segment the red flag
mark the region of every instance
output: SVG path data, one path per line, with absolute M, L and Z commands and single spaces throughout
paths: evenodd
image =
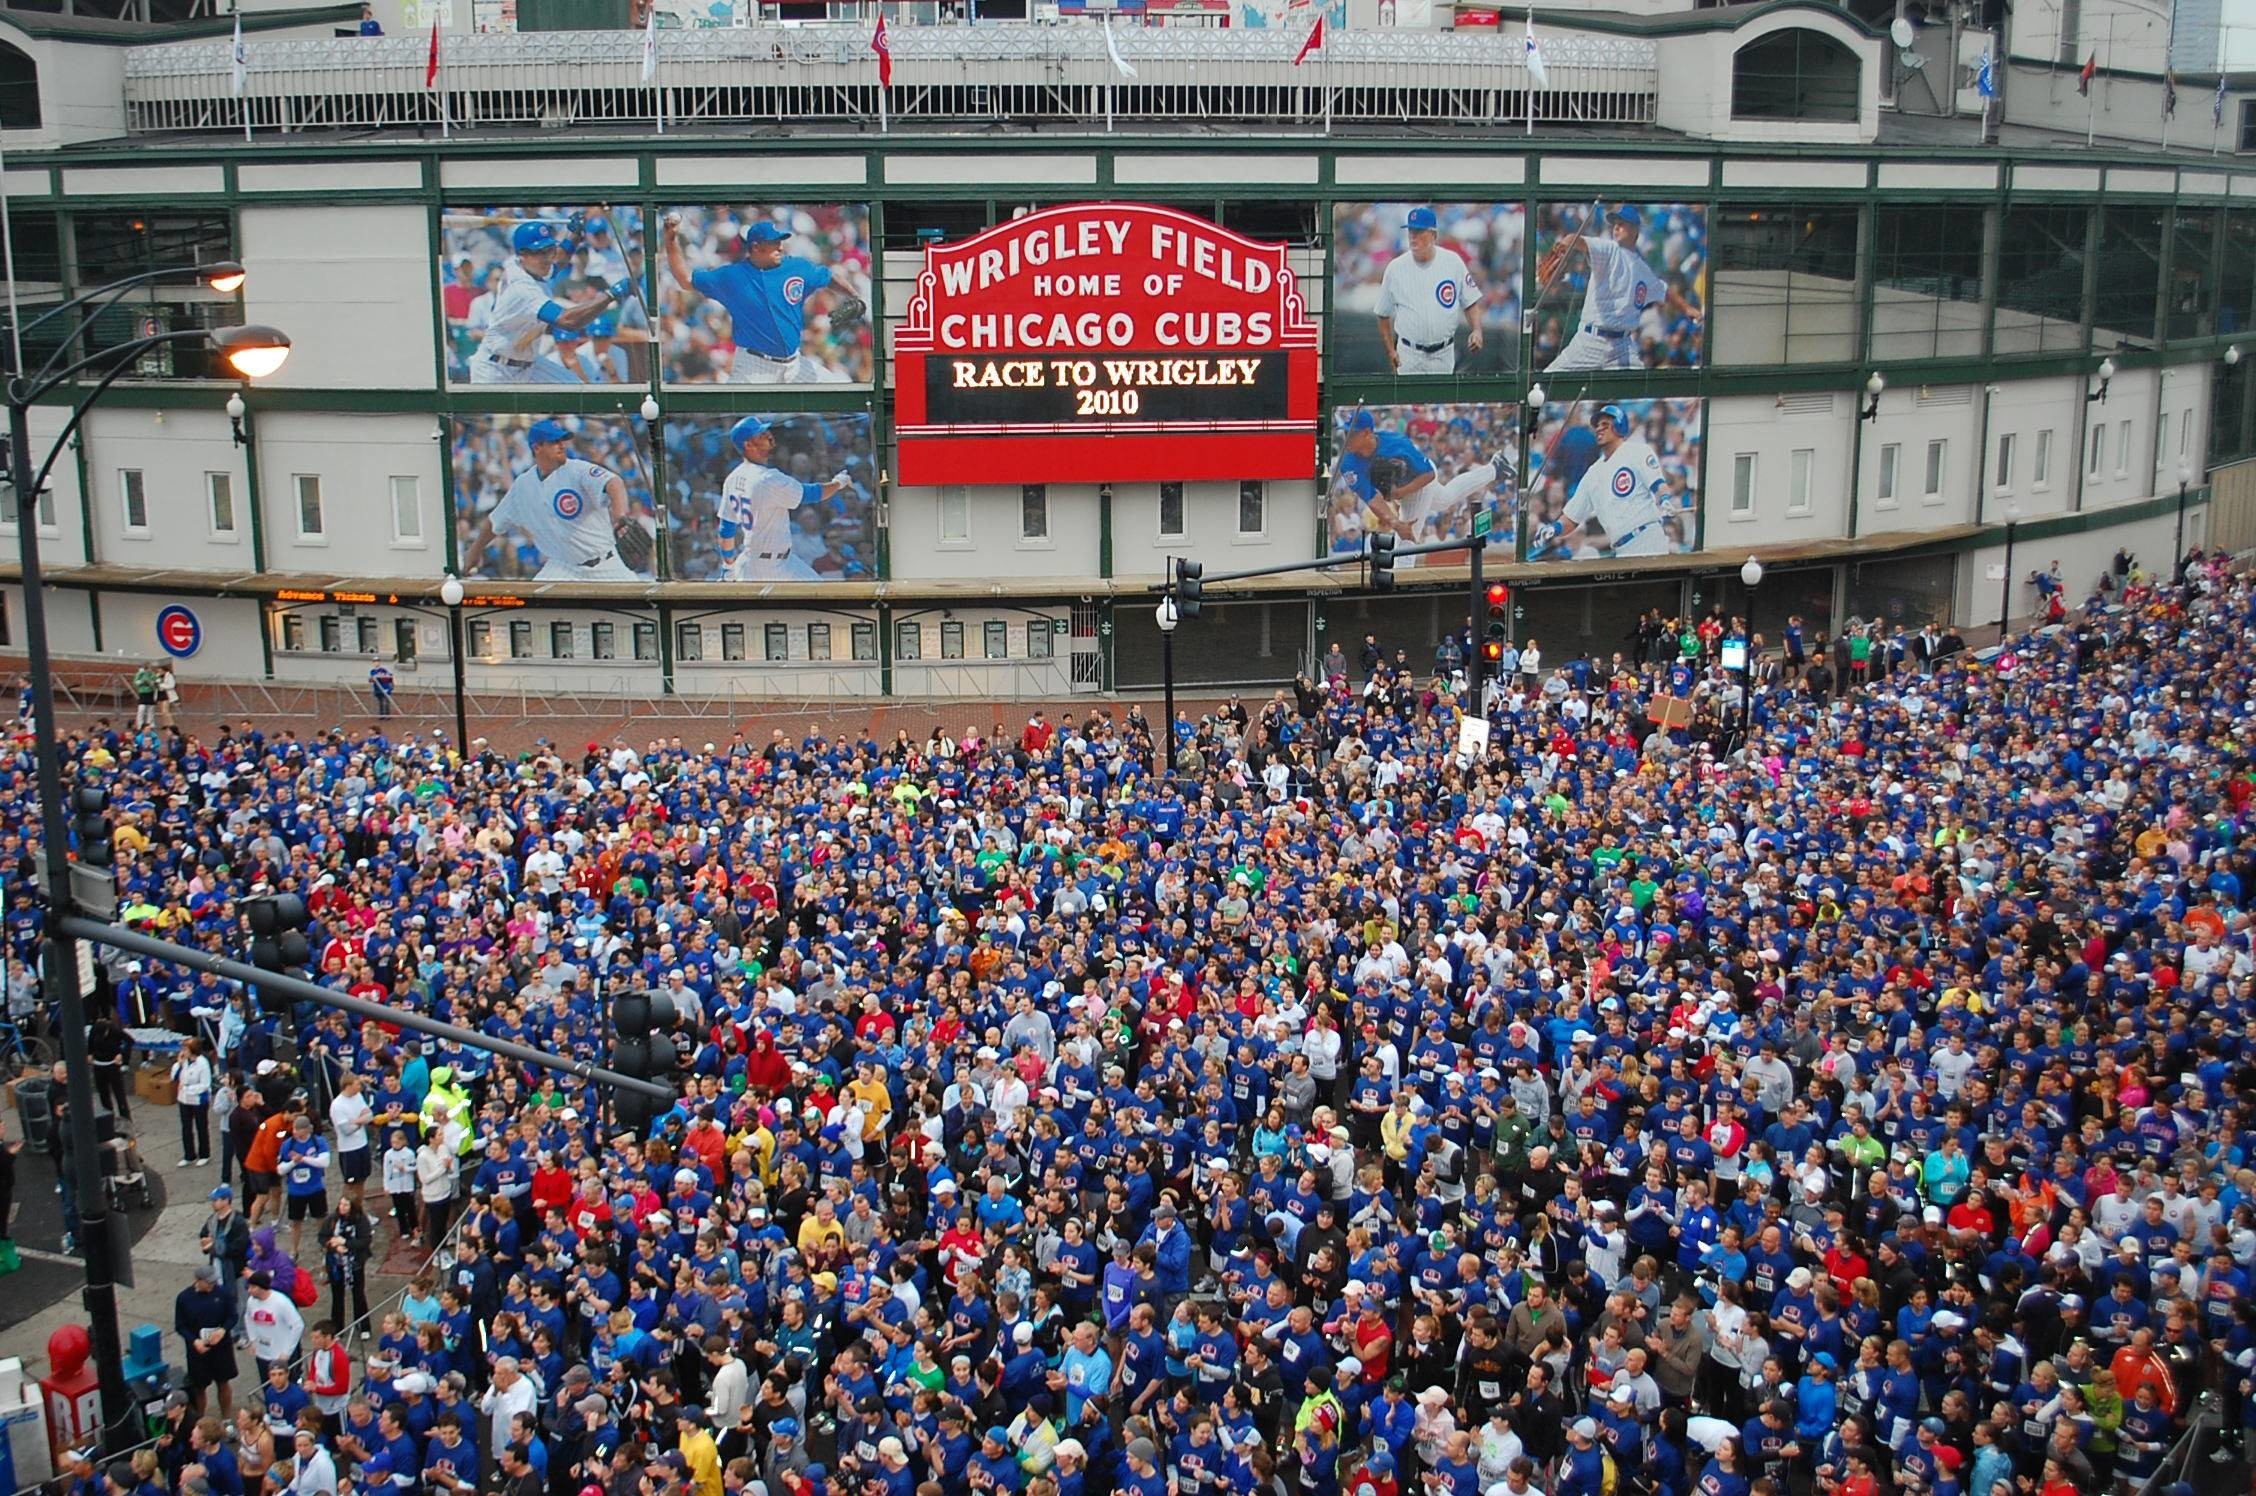
M 431 29 L 427 58 L 425 84 L 427 90 L 435 87 L 439 76 L 440 68 L 440 31 L 438 14 L 434 13 Z
M 881 8 L 869 46 L 878 58 L 878 73 L 881 86 L 890 88 L 892 81 L 892 62 L 885 18 Z
M 2078 74 L 2078 90 L 2080 95 L 2088 95 L 2097 70 L 2097 54 L 2095 49 L 2090 55 Z
M 1294 59 L 1294 66 L 1302 65 L 1311 54 L 1322 47 L 1324 32 L 1323 17 L 1319 15 L 1308 36 Z

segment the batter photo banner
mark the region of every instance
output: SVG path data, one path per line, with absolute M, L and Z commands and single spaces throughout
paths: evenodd
M 1519 203 L 1338 203 L 1334 209 L 1333 369 L 1346 376 L 1441 376 L 1509 372 L 1519 367 L 1526 209 Z
M 1532 562 L 1647 557 L 1690 552 L 1698 543 L 1698 492 L 1704 408 L 1696 398 L 1554 402 L 1544 407 L 1526 465 L 1527 559 Z
M 1705 207 L 1678 203 L 1640 203 L 1601 199 L 1588 202 L 1548 202 L 1535 209 L 1535 279 L 1530 291 L 1534 368 L 1544 375 L 1697 367 L 1702 364 L 1710 261 Z
M 1490 553 L 1502 560 L 1513 560 L 1510 538 L 1518 534 L 1521 407 L 1517 404 L 1443 403 L 1342 408 L 1333 414 L 1333 465 L 1327 501 L 1327 543 L 1334 554 L 1361 551 L 1368 533 L 1391 531 L 1403 546 L 1471 539 L 1484 513 L 1492 533 L 1503 538 Z M 1469 554 L 1445 551 L 1401 559 L 1400 566 L 1466 564 Z
M 495 415 L 457 418 L 452 423 L 453 516 L 463 576 L 508 580 L 630 582 L 656 580 L 657 525 L 651 478 L 639 423 L 620 417 Z
M 652 366 L 653 327 L 644 298 L 644 249 L 641 210 L 627 204 L 461 206 L 442 209 L 438 271 L 445 330 L 447 380 L 453 385 L 582 386 L 647 385 Z
M 672 579 L 695 582 L 785 582 L 864 581 L 877 579 L 876 495 L 879 481 L 869 414 L 745 413 L 739 415 L 670 419 L 665 426 L 668 559 Z
M 874 257 L 868 204 L 750 204 L 669 208 L 657 230 L 658 310 L 663 380 L 669 384 L 827 385 L 868 386 L 873 380 L 875 343 L 870 306 Z

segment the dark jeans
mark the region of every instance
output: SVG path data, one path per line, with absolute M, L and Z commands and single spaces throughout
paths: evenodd
M 91 1065 L 97 1098 L 112 1109 L 121 1121 L 131 1122 L 130 1102 L 132 1087 L 123 1063 L 96 1063 Z
M 179 1103 L 178 1108 L 180 1120 L 183 1161 L 205 1158 L 210 1154 L 210 1108 L 208 1101 L 197 1103 Z

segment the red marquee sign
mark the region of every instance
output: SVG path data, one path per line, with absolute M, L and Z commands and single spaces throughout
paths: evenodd
M 1157 481 L 1310 477 L 1315 473 L 1319 334 L 1288 264 L 1286 246 L 1251 240 L 1179 211 L 1145 204 L 1097 203 L 1042 209 L 958 243 L 930 246 L 895 344 L 898 479 L 902 484 Z

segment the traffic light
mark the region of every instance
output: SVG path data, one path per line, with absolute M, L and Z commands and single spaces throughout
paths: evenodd
M 1203 564 L 1194 560 L 1176 559 L 1175 595 L 1178 617 L 1183 620 L 1195 619 L 1201 615 L 1203 604 Z
M 620 994 L 612 1001 L 613 1038 L 611 1068 L 628 1077 L 671 1083 L 680 1054 L 669 1032 L 679 1022 L 680 1013 L 672 997 L 664 994 L 633 991 Z M 647 1136 L 653 1123 L 670 1109 L 670 1104 L 637 1090 L 614 1089 L 613 1106 L 617 1127 L 640 1138 Z
M 266 895 L 243 901 L 243 919 L 251 936 L 250 957 L 254 967 L 279 974 L 300 975 L 313 963 L 307 931 L 312 919 L 304 899 L 296 895 Z M 297 1007 L 293 1000 L 260 989 L 258 995 L 262 1008 L 272 1013 L 290 1013 Z
M 1480 647 L 1483 663 L 1489 665 L 1500 665 L 1503 653 L 1503 642 L 1498 640 L 1491 639 L 1483 641 Z
M 1391 591 L 1395 584 L 1394 564 L 1397 539 L 1393 532 L 1381 531 L 1368 535 L 1367 540 L 1371 587 L 1379 591 Z
M 72 820 L 71 830 L 79 861 L 90 867 L 106 869 L 114 866 L 114 851 L 109 816 L 110 801 L 107 790 L 95 784 L 80 784 L 73 789 L 71 798 Z
M 1484 604 L 1485 612 L 1483 658 L 1491 661 L 1499 659 L 1510 632 L 1509 613 L 1509 586 L 1502 582 L 1491 582 L 1485 589 Z

